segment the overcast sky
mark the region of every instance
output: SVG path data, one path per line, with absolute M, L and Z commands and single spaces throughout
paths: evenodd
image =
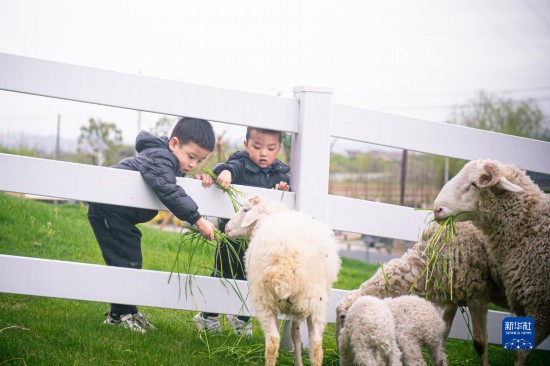
M 293 86 L 306 85 L 332 87 L 334 102 L 443 122 L 449 117 L 452 106 L 470 100 L 482 89 L 516 99 L 534 98 L 545 114 L 550 117 L 550 0 L 380 0 L 334 1 L 308 0 L 266 1 L 214 0 L 140 1 L 0 0 L 0 52 L 124 72 L 261 93 L 291 96 Z M 43 131 L 52 135 L 56 132 L 57 114 L 62 114 L 62 137 L 76 139 L 80 128 L 91 116 L 115 123 L 123 129 L 125 142 L 132 143 L 137 131 L 137 112 L 64 101 L 0 91 L 0 134 Z M 142 129 L 149 129 L 160 116 L 141 114 Z M 229 127 L 216 125 L 218 132 Z

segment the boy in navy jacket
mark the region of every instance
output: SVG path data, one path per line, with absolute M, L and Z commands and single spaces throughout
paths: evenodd
M 245 150 L 232 154 L 226 163 L 220 163 L 214 167 L 213 172 L 218 175 L 217 182 L 226 188 L 231 184 L 235 184 L 288 191 L 290 181 L 289 172 L 290 168 L 276 158 L 281 148 L 282 133 L 278 131 L 249 127 L 244 142 Z M 243 258 L 245 250 L 237 241 L 230 241 L 231 249 L 224 243 L 220 243 L 215 254 L 215 267 L 212 277 L 218 277 L 240 279 L 246 279 Z M 198 313 L 193 319 L 198 329 L 213 332 L 221 332 L 221 327 L 218 314 L 208 313 Z M 237 334 L 251 335 L 251 324 L 248 317 L 242 316 L 237 317 L 228 315 L 228 319 Z M 220 220 L 220 231 L 224 232 L 228 219 Z

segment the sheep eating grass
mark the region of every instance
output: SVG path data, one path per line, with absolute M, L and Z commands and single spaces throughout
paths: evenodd
M 309 352 L 311 365 L 321 366 L 323 361 L 322 336 L 326 323 L 326 314 L 330 289 L 336 280 L 341 264 L 332 230 L 321 222 L 305 214 L 289 209 L 281 203 L 255 195 L 251 197 L 226 225 L 226 235 L 231 238 L 243 237 L 250 238 L 249 246 L 245 254 L 245 265 L 251 302 L 266 339 L 266 348 L 265 355 L 266 365 L 275 365 L 278 355 L 280 337 L 277 314 L 287 314 L 293 316 L 292 325 L 292 337 L 295 351 L 296 365 L 301 365 L 301 340 L 300 323 L 306 318 L 309 334 Z
M 503 288 L 511 311 L 520 316 L 529 316 L 535 320 L 535 346 L 541 343 L 550 333 L 550 243 L 550 195 L 543 193 L 520 168 L 514 165 L 505 165 L 495 160 L 475 160 L 467 163 L 458 174 L 444 186 L 434 202 L 434 214 L 436 219 L 441 220 L 453 215 L 459 220 L 471 220 L 489 239 L 488 253 L 502 279 Z M 530 351 L 517 351 L 515 365 L 525 364 Z
M 456 234 L 452 242 L 438 241 L 436 250 L 439 254 L 436 258 L 436 263 L 448 263 L 447 266 L 452 268 L 446 270 L 441 266 L 434 266 L 431 278 L 438 279 L 426 282 L 427 276 L 423 272 L 428 264 L 429 256 L 426 252 L 428 240 L 437 224 L 433 223 L 427 229 L 423 238 L 402 256 L 383 264 L 383 272 L 381 268 L 358 289 L 349 293 L 339 301 L 336 307 L 336 317 L 335 332 L 338 339 L 340 330 L 344 325 L 346 313 L 355 300 L 360 296 L 368 295 L 382 298 L 413 294 L 426 298 L 435 304 L 444 308 L 442 316 L 446 324 L 445 338 L 449 334 L 458 306 L 468 306 L 472 320 L 473 342 L 481 365 L 488 365 L 487 344 L 487 330 L 486 326 L 489 301 L 506 307 L 498 274 L 487 252 L 487 238 L 470 222 L 458 222 L 456 226 Z M 450 298 L 450 289 L 453 293 L 453 299 Z M 453 281 L 447 276 L 452 273 Z

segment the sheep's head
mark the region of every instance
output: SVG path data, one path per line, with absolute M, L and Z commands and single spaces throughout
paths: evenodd
M 339 339 L 341 331 L 344 328 L 347 312 L 351 306 L 359 296 L 359 290 L 351 291 L 339 301 L 335 309 L 336 312 L 335 329 L 336 344 L 339 345 Z
M 258 221 L 265 217 L 284 210 L 288 210 L 288 208 L 282 203 L 265 198 L 258 195 L 253 195 L 248 198 L 248 200 L 232 218 L 227 224 L 225 228 L 225 232 L 228 237 L 233 238 L 241 237 L 249 239 Z
M 480 197 L 483 190 L 492 189 L 499 192 L 523 192 L 522 188 L 512 183 L 504 176 L 503 171 L 504 166 L 498 162 L 489 160 L 475 160 L 467 163 L 458 174 L 445 185 L 435 199 L 433 210 L 436 220 L 442 220 L 450 216 L 456 216 L 457 221 L 464 221 L 476 219 Z

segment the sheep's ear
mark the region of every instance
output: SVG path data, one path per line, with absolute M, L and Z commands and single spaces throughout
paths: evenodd
M 258 204 L 260 201 L 260 196 L 256 194 L 256 195 L 249 196 L 249 202 L 253 204 Z
M 256 210 L 248 210 L 250 211 L 246 212 L 242 222 L 240 226 L 243 227 L 248 227 L 252 225 L 257 221 L 258 217 L 258 211 Z
M 496 185 L 496 187 L 502 189 L 506 191 L 515 192 L 519 193 L 525 191 L 519 186 L 514 184 L 509 181 L 503 176 L 502 176 Z
M 487 188 L 496 185 L 499 181 L 501 174 L 499 169 L 497 165 L 493 163 L 487 163 L 483 165 L 483 166 L 476 179 L 476 186 L 480 188 Z

